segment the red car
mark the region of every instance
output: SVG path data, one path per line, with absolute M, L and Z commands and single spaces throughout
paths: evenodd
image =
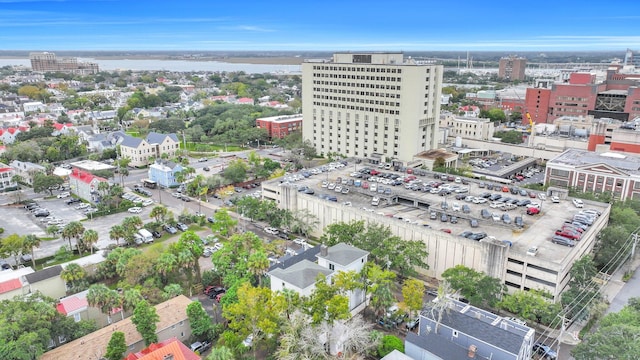
M 567 230 L 556 230 L 555 235 L 561 236 L 570 239 L 575 240 L 579 240 L 580 238 L 580 234 L 576 232 L 574 232 Z
M 530 215 L 534 215 L 539 214 L 540 210 L 538 208 L 534 207 L 529 207 L 527 210 L 527 214 Z
M 374 169 L 373 169 L 369 172 L 371 173 L 369 174 L 374 176 L 380 174 L 380 172 Z

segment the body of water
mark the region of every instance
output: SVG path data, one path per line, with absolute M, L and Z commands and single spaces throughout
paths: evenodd
M 254 64 L 230 63 L 211 61 L 162 60 L 145 59 L 139 60 L 120 59 L 118 60 L 108 60 L 85 58 L 79 58 L 80 61 L 87 62 L 94 62 L 99 64 L 100 70 L 109 71 L 119 70 L 148 71 L 198 72 L 226 72 L 243 71 L 247 73 L 268 73 L 301 74 L 301 65 Z M 27 67 L 31 66 L 29 59 L 0 59 L 0 67 L 11 65 L 19 65 Z

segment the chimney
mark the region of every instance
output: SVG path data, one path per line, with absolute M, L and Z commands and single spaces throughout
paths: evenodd
M 326 245 L 322 244 L 321 243 L 320 251 L 320 255 L 323 257 L 327 257 L 328 255 L 328 247 Z
M 477 347 L 474 345 L 470 345 L 468 349 L 468 358 L 473 359 L 477 358 L 476 357 Z
M 166 353 L 163 357 L 163 360 L 174 360 L 174 355 L 171 353 L 167 354 Z

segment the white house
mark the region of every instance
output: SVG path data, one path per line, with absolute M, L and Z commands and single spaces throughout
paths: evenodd
M 121 156 L 131 159 L 129 165 L 139 167 L 148 165 L 158 158 L 165 154 L 169 157 L 174 156 L 179 147 L 179 140 L 176 134 L 161 134 L 152 132 L 147 135 L 146 139 L 136 138 L 128 135 L 124 135 L 120 145 Z
M 295 291 L 302 296 L 308 296 L 312 294 L 315 289 L 315 285 L 318 275 L 324 274 L 329 282 L 336 273 L 343 271 L 351 271 L 360 272 L 366 264 L 369 252 L 365 251 L 344 243 L 339 243 L 329 248 L 321 244 L 319 253 L 316 255 L 317 263 L 304 258 L 304 253 L 299 255 L 301 260 L 289 266 L 284 266 L 273 268 L 268 274 L 271 280 L 271 291 L 280 291 L 284 289 L 290 289 Z M 358 311 L 357 307 L 364 303 L 365 299 L 365 293 L 361 289 L 349 292 L 348 296 L 351 311 Z M 312 251 L 312 249 L 306 251 Z

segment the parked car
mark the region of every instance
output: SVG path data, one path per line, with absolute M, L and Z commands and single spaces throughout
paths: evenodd
M 490 211 L 486 209 L 482 209 L 481 212 L 481 217 L 484 219 L 488 219 L 492 217 L 492 215 Z
M 57 195 L 58 200 L 59 199 L 66 198 L 70 196 L 70 193 L 68 192 L 64 192 Z
M 559 197 L 557 196 L 552 196 L 551 199 L 552 203 L 559 203 L 560 201 Z
M 533 347 L 533 351 L 544 359 L 547 360 L 557 360 L 557 352 L 552 349 L 551 347 L 546 345 L 542 343 L 536 343 Z
M 176 226 L 180 231 L 184 231 L 183 232 L 188 230 L 188 226 L 185 224 L 180 222 L 176 224 Z
M 478 220 L 474 219 L 470 219 L 470 226 L 473 228 L 477 228 L 479 225 Z
M 582 200 L 578 199 L 573 199 L 572 201 L 573 205 L 577 208 L 583 208 L 584 204 Z
M 204 290 L 204 294 L 209 296 L 210 298 L 214 298 L 216 294 L 217 295 L 221 293 L 225 293 L 226 291 L 227 290 L 223 287 L 221 286 L 217 286 L 209 285 L 211 286 L 207 286 Z
M 158 231 L 152 231 L 152 236 L 155 238 L 159 238 L 163 235 Z
M 67 200 L 64 202 L 68 205 L 71 205 L 72 204 L 81 202 L 81 199 L 77 198 L 71 198 Z
M 558 244 L 570 247 L 574 247 L 576 245 L 576 241 L 573 240 L 562 236 L 554 235 L 551 240 L 552 243 Z
M 142 208 L 138 207 L 132 207 L 128 209 L 128 212 L 133 213 L 140 213 L 142 212 Z
M 483 232 L 478 232 L 480 233 L 474 233 L 467 238 L 474 240 L 479 241 L 487 237 L 487 234 Z
M 274 235 L 278 235 L 279 232 L 278 229 L 271 227 L 265 227 L 264 230 L 266 233 Z
M 171 234 L 175 234 L 177 233 L 177 229 L 174 227 L 168 224 L 165 224 L 163 227 L 163 229 L 167 232 Z

